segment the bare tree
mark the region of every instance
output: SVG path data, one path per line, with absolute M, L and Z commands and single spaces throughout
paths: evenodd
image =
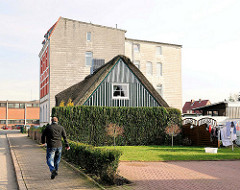
M 108 135 L 112 137 L 113 137 L 114 141 L 114 147 L 115 149 L 116 141 L 115 143 L 116 139 L 115 141 L 116 137 L 119 137 L 117 136 L 122 135 L 124 132 L 124 128 L 120 126 L 116 125 L 118 124 L 111 123 L 107 125 L 105 131 L 106 129 L 107 135 Z
M 180 127 L 176 124 L 171 124 L 165 128 L 165 133 L 169 135 L 170 137 L 171 135 L 172 141 L 172 149 L 173 147 L 173 137 L 177 136 L 181 131 Z

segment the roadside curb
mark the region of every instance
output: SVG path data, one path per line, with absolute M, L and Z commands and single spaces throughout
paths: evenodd
M 11 155 L 12 160 L 14 167 L 15 172 L 18 186 L 19 190 L 27 190 L 28 188 L 27 189 L 26 184 L 23 178 L 21 169 L 20 168 L 15 154 L 12 148 L 12 146 L 8 136 L 8 134 L 6 134 L 6 137 L 8 142 L 9 148 Z
M 64 157 L 61 158 L 61 162 L 62 162 L 75 171 L 79 173 L 81 173 L 79 174 L 85 177 L 90 181 L 96 185 L 98 187 L 103 190 L 106 190 L 106 188 L 105 188 L 97 182 L 92 178 L 79 169 L 77 168 L 76 167 L 65 160 L 64 161 Z M 42 149 L 46 150 L 46 147 L 42 147 Z M 36 141 L 30 138 L 28 139 L 30 139 L 35 142 L 36 142 Z M 38 142 L 37 144 L 39 144 Z
M 106 190 L 106 188 L 105 188 L 97 182 L 82 171 L 71 164 L 63 159 L 61 159 L 65 164 L 74 170 L 78 172 L 85 177 L 90 181 L 92 182 L 101 189 L 104 190 Z

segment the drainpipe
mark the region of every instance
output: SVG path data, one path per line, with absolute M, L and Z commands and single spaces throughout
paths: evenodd
M 25 104 L 24 117 L 24 125 L 26 125 L 26 102 Z
M 132 42 L 132 63 L 134 63 L 134 42 Z
M 7 99 L 6 108 L 6 126 L 8 126 L 8 101 Z

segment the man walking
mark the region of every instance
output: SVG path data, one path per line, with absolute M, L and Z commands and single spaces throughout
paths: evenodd
M 52 124 L 47 126 L 45 130 L 43 131 L 42 136 L 42 144 L 45 144 L 45 140 L 46 138 L 47 148 L 46 158 L 47 160 L 47 164 L 49 167 L 51 174 L 51 179 L 54 179 L 58 174 L 59 162 L 60 164 L 62 149 L 62 137 L 63 137 L 65 144 L 66 150 L 69 150 L 70 148 L 66 138 L 66 133 L 64 129 L 61 125 L 58 125 L 58 119 L 57 117 L 53 117 L 52 120 Z

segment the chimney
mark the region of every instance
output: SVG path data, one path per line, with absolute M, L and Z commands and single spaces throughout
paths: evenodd
M 192 103 L 195 101 L 192 99 L 191 102 Z

